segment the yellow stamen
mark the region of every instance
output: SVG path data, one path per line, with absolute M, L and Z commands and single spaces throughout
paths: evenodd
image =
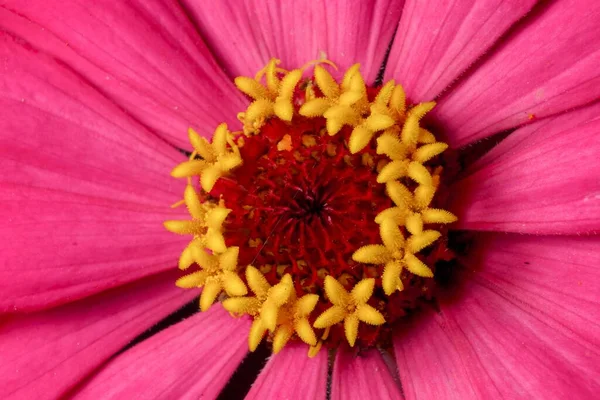
M 292 295 L 286 304 L 281 308 L 273 338 L 273 352 L 278 353 L 292 336 L 295 332 L 302 341 L 311 346 L 317 345 L 317 339 L 313 329 L 309 322 L 308 318 L 314 309 L 320 297 L 315 294 L 307 294 L 298 300 L 293 290 Z
M 214 302 L 219 294 L 224 291 L 230 296 L 244 296 L 247 292 L 246 286 L 237 273 L 237 260 L 239 252 L 239 247 L 230 247 L 223 253 L 219 255 L 210 255 L 202 249 L 192 250 L 196 257 L 192 256 L 199 265 L 201 270 L 184 276 L 176 281 L 177 286 L 184 288 L 204 287 L 200 299 L 200 307 L 202 311 L 206 311 Z
M 425 163 L 426 162 L 445 151 L 449 146 L 445 143 L 438 142 L 434 143 L 428 144 L 421 147 L 414 152 L 412 157 L 414 161 L 421 163 Z
M 199 155 L 204 159 L 200 160 L 190 160 L 182 163 L 173 169 L 171 175 L 178 178 L 200 175 L 200 182 L 202 187 L 206 192 L 210 192 L 217 180 L 231 170 L 238 167 L 243 163 L 237 145 L 230 139 L 231 133 L 227 130 L 227 125 L 223 123 L 218 126 L 214 133 L 211 144 L 191 128 L 188 131 L 190 141 L 195 151 Z
M 314 69 L 315 82 L 321 91 L 326 97 L 331 98 L 338 98 L 340 94 L 340 87 L 328 71 L 320 65 L 316 65 Z
M 308 357 L 311 358 L 313 358 L 318 354 L 321 349 L 323 341 L 318 341 L 317 345 L 309 347 Z
M 371 278 L 362 280 L 355 285 L 351 292 L 347 292 L 341 283 L 330 276 L 325 277 L 325 292 L 328 298 L 333 305 L 327 310 L 322 313 L 316 320 L 314 324 L 315 328 L 325 328 L 330 327 L 340 322 L 344 321 L 345 335 L 350 347 L 354 346 L 358 333 L 359 321 L 372 325 L 380 325 L 386 322 L 381 313 L 367 303 L 374 291 L 375 280 Z
M 417 275 L 425 277 L 430 277 L 434 275 L 431 270 L 417 258 L 413 255 L 433 243 L 441 235 L 436 231 L 426 231 L 418 236 L 412 236 L 406 241 L 399 227 L 392 219 L 384 219 L 380 225 L 380 236 L 384 245 L 369 245 L 359 248 L 353 255 L 353 259 L 358 262 L 370 264 L 384 264 L 385 268 L 382 277 L 382 284 L 384 291 L 387 295 L 391 295 L 395 290 L 403 290 L 403 286 L 399 276 L 403 267 L 406 266 L 409 271 Z
M 394 160 L 385 165 L 379 173 L 377 177 L 377 183 L 385 183 L 395 181 L 407 175 L 409 164 L 409 160 Z
M 227 299 L 223 302 L 224 308 L 233 313 L 251 315 L 254 319 L 249 338 L 249 346 L 252 352 L 258 345 L 268 330 L 277 336 L 278 346 L 283 347 L 296 328 L 296 323 L 308 317 L 318 299 L 311 296 L 301 302 L 296 300 L 295 292 L 290 274 L 284 275 L 278 284 L 271 286 L 261 272 L 253 266 L 247 266 L 246 271 L 246 278 L 249 286 L 255 296 L 245 297 L 234 297 Z M 310 334 L 303 329 L 302 322 L 299 322 L 298 328 L 303 336 L 309 338 Z M 278 334 L 277 330 L 283 327 L 282 332 Z M 308 344 L 314 345 L 316 338 Z M 288 317 L 291 312 L 292 317 Z

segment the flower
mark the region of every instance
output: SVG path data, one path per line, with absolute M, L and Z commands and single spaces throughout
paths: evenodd
M 433 6 L 421 1 L 249 2 L 234 6 L 224 1 L 101 2 L 96 5 L 8 0 L 0 8 L 1 107 L 0 126 L 2 245 L 0 396 L 4 398 L 61 397 L 217 397 L 248 353 L 249 317 L 233 318 L 218 304 L 174 324 L 149 337 L 141 333 L 194 299 L 199 293 L 174 286 L 181 274 L 173 271 L 176 259 L 190 240 L 164 231 L 162 221 L 190 219 L 186 209 L 164 207 L 181 199 L 188 182 L 173 180 L 166 172 L 187 159 L 176 149 L 189 147 L 188 127 L 205 136 L 222 123 L 234 128 L 238 111 L 248 111 L 249 101 L 234 88 L 234 77 L 251 75 L 277 56 L 288 72 L 324 55 L 344 71 L 359 62 L 367 85 L 374 83 L 391 42 L 383 79 L 403 84 L 408 104 L 438 103 L 427 115 L 437 139 L 460 151 L 458 178 L 446 188 L 445 208 L 459 218 L 450 229 L 473 233 L 466 249 L 457 249 L 462 267 L 449 277 L 440 274 L 435 308 L 425 308 L 395 327 L 390 351 L 365 350 L 358 356 L 342 345 L 335 355 L 330 379 L 331 397 L 400 398 L 591 397 L 598 387 L 598 292 L 600 189 L 597 170 L 599 115 L 597 71 L 600 6 L 593 2 L 561 0 L 552 2 L 469 1 Z M 306 358 L 308 345 L 290 342 L 268 360 L 249 393 L 249 398 L 324 397 L 328 378 L 327 351 Z M 233 295 L 255 297 L 228 274 L 233 264 L 218 260 L 211 271 L 214 287 Z M 289 318 L 279 326 L 281 342 L 311 311 L 310 297 L 299 307 L 289 296 L 282 306 Z M 288 118 L 290 96 L 264 97 L 255 111 Z M 417 233 L 433 208 L 418 207 L 406 215 L 392 214 Z M 358 123 L 352 150 L 377 136 L 370 122 Z M 211 166 L 215 181 L 230 171 L 216 153 Z M 408 173 L 408 166 L 398 163 L 379 179 L 387 186 L 389 176 Z M 211 247 L 220 248 L 219 224 L 211 224 Z M 399 297 L 398 281 L 391 278 L 387 292 Z M 333 93 L 325 96 L 329 105 L 341 103 Z M 250 117 L 249 132 L 264 122 Z M 337 116 L 324 115 L 333 132 Z M 388 254 L 394 269 L 402 258 Z M 257 311 L 260 322 L 272 318 Z M 310 330 L 299 328 L 309 342 Z

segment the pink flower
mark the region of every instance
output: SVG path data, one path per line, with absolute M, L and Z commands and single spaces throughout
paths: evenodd
M 187 159 L 176 148 L 187 148 L 187 128 L 192 126 L 211 133 L 220 122 L 236 125 L 236 115 L 249 101 L 234 88 L 233 77 L 253 74 L 274 56 L 293 69 L 324 54 L 344 70 L 359 61 L 368 84 L 373 82 L 392 42 L 383 78 L 401 82 L 412 103 L 437 99 L 431 120 L 451 148 L 483 153 L 475 142 L 502 131 L 506 137 L 460 173 L 447 207 L 460 218 L 452 228 L 476 233 L 464 256 L 461 280 L 437 296 L 437 311 L 426 311 L 394 330 L 393 353 L 368 350 L 357 357 L 342 347 L 335 355 L 330 380 L 331 398 L 469 399 L 474 398 L 593 398 L 600 388 L 600 237 L 600 139 L 600 2 L 580 0 L 535 1 L 468 0 L 435 4 L 416 0 L 238 2 L 188 0 L 83 2 L 3 0 L 0 5 L 0 187 L 2 227 L 0 285 L 0 398 L 216 398 L 247 355 L 248 318 L 232 319 L 220 304 L 172 325 L 122 352 L 132 340 L 195 298 L 197 292 L 176 288 L 176 260 L 187 240 L 164 231 L 163 220 L 185 219 L 185 210 L 167 208 L 180 199 L 185 185 L 167 175 L 174 165 Z M 268 360 L 250 391 L 248 398 L 325 398 L 328 379 L 327 351 L 307 359 L 304 344 L 290 344 Z

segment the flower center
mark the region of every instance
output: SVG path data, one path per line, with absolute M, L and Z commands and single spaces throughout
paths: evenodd
M 277 353 L 289 340 L 300 340 L 310 345 L 312 355 L 323 345 L 335 347 L 346 341 L 352 346 L 383 345 L 388 339 L 393 323 L 430 294 L 435 263 L 444 252 L 443 225 L 457 220 L 450 212 L 434 207 L 442 170 L 438 156 L 448 147 L 419 125 L 420 120 L 435 104 L 423 103 L 407 108 L 402 87 L 391 81 L 379 88 L 367 88 L 357 65 L 350 68 L 338 83 L 321 63 L 307 79 L 304 68 L 288 71 L 278 68 L 278 60 L 274 59 L 253 78 L 239 77 L 235 82 L 238 88 L 253 100 L 247 110 L 237 116 L 243 124 L 243 131 L 230 132 L 224 123 L 217 128 L 210 143 L 190 128 L 189 136 L 193 151 L 189 159 L 172 170 L 172 176 L 189 179 L 183 200 L 190 213 L 192 220 L 165 222 L 166 228 L 176 233 L 194 235 L 180 257 L 179 268 L 196 270 L 176 281 L 178 286 L 186 288 L 201 287 L 200 308 L 205 312 L 218 298 L 233 315 L 250 315 L 254 321 L 248 338 L 251 351 L 267 336 Z
M 350 127 L 345 127 L 333 137 L 327 133 L 325 118 L 308 118 L 300 116 L 290 124 L 275 118 L 266 121 L 259 134 L 244 138 L 244 144 L 240 151 L 245 166 L 231 172 L 228 177 L 219 180 L 209 195 L 214 199 L 222 196 L 232 211 L 224 226 L 223 232 L 227 246 L 240 246 L 239 262 L 243 265 L 254 264 L 263 272 L 271 284 L 275 284 L 283 274 L 289 273 L 302 291 L 316 292 L 316 286 L 322 286 L 325 276 L 330 275 L 361 280 L 355 270 L 360 267 L 352 259 L 353 252 L 361 246 L 376 242 L 379 236 L 376 215 L 393 204 L 385 192 L 385 186 L 376 183 L 377 163 L 384 160 L 372 147 L 360 154 L 352 154 L 345 145 L 351 132 Z

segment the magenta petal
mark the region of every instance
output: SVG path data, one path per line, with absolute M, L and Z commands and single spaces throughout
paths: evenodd
M 345 349 L 338 349 L 333 369 L 331 393 L 331 399 L 336 400 L 354 400 L 403 399 L 399 389 L 382 357 L 377 350 L 371 350 L 363 352 L 357 355 L 350 351 Z
M 408 399 L 423 398 L 445 399 L 450 398 L 554 398 L 592 399 L 600 388 L 600 323 L 600 268 L 600 238 L 533 237 L 517 235 L 490 235 L 483 240 L 470 263 L 476 271 L 459 297 L 440 304 L 441 314 L 427 315 L 396 337 L 394 342 L 402 384 Z
M 6 34 L 0 37 L 0 56 L 3 60 L 3 71 L 0 81 L 0 131 L 0 161 L 2 168 L 1 182 L 5 182 L 66 191 L 93 196 L 145 204 L 162 205 L 180 198 L 183 187 L 170 177 L 168 172 L 185 157 L 141 126 L 74 73 L 54 60 Z
M 361 63 L 367 82 L 373 82 L 379 69 L 401 13 L 404 0 L 329 1 L 324 0 L 272 1 L 267 2 L 256 0 L 233 2 L 226 0 L 207 1 L 197 0 L 184 0 L 185 5 L 195 20 L 202 35 L 230 76 L 253 75 L 273 57 L 281 59 L 285 68 L 299 68 L 309 61 L 326 57 L 344 69 L 357 62 Z
M 128 350 L 111 361 L 96 375 L 91 378 L 73 398 L 80 399 L 129 399 L 134 398 L 155 399 L 159 398 L 172 399 L 215 399 L 247 353 L 247 339 L 250 323 L 247 318 L 234 318 L 225 311 L 220 304 L 215 304 L 206 312 L 196 314 L 184 321 L 168 328 Z
M 502 143 L 491 151 L 475 168 L 479 169 L 449 189 L 455 196 L 449 208 L 459 216 L 457 227 L 461 229 L 503 231 L 543 234 L 570 234 L 596 232 L 600 229 L 600 181 L 598 169 L 600 118 L 600 103 L 577 111 L 565 114 L 548 121 L 542 121 L 515 131 Z
M 494 388 L 485 374 L 471 373 L 469 369 L 470 358 L 476 359 L 476 353 L 460 338 L 455 338 L 456 327 L 451 328 L 442 316 L 430 312 L 422 314 L 418 320 L 397 328 L 399 332 L 394 336 L 394 347 L 399 374 L 404 395 L 407 400 L 423 399 L 428 400 L 445 400 L 449 399 L 472 400 L 483 399 L 486 387 Z
M 173 311 L 192 299 L 193 291 L 183 291 L 174 286 L 175 274 L 163 273 L 111 291 L 74 303 L 39 313 L 4 318 L 0 326 L 0 381 L 0 398 L 9 398 L 24 399 L 60 398 L 89 374 L 138 335 Z
M 582 107 L 559 116 L 549 117 L 535 122 L 519 129 L 510 134 L 487 153 L 470 165 L 465 173 L 469 175 L 488 166 L 496 162 L 503 157 L 510 153 L 517 153 L 525 150 L 529 151 L 533 148 L 543 144 L 547 140 L 551 140 L 553 136 L 560 135 L 560 132 L 575 130 L 579 127 L 600 117 L 600 101 L 591 105 Z
M 301 344 L 287 344 L 278 355 L 273 355 L 260 374 L 246 397 L 247 400 L 258 399 L 291 399 L 300 397 L 308 399 L 326 399 L 327 374 L 328 368 L 327 351 L 320 351 L 315 358 L 307 358 L 308 346 Z
M 444 1 L 432 6 L 430 2 L 418 0 L 407 0 L 390 54 L 385 75 L 386 79 L 393 79 L 402 84 L 410 100 L 416 102 L 433 100 L 478 58 L 517 20 L 530 10 L 536 0 L 516 1 L 490 0 L 474 0 Z
M 173 267 L 179 253 L 185 245 L 185 239 L 168 233 L 162 226 L 162 220 L 176 218 L 186 210 L 169 210 L 169 205 L 180 199 L 183 187 L 168 175 L 169 170 L 184 157 L 135 122 L 76 76 L 48 57 L 34 52 L 15 42 L 4 34 L 0 39 L 0 57 L 3 61 L 3 73 L 0 82 L 0 170 L 0 218 L 4 222 L 0 227 L 0 312 L 38 309 L 70 301 Z
M 214 61 L 211 54 L 178 4 L 172 1 L 109 1 L 95 2 L 93 8 L 86 2 L 66 2 L 59 0 L 37 0 L 31 1 L 9 0 L 2 3 L 15 13 L 0 8 L 0 26 L 32 43 L 36 47 L 63 61 L 136 118 L 171 142 L 181 147 L 187 147 L 187 128 L 192 125 L 202 133 L 211 134 L 220 122 L 238 123 L 235 116 L 244 106 L 244 100 Z
M 531 15 L 521 27 L 511 34 L 501 46 L 472 74 L 441 100 L 433 113 L 446 131 L 451 145 L 456 147 L 464 145 L 499 131 L 529 122 L 533 118 L 543 118 L 590 102 L 600 97 L 600 24 L 600 2 L 591 1 L 566 0 L 545 3 L 538 12 Z
M 0 312 L 31 311 L 63 304 L 140 278 L 161 271 L 175 267 L 179 253 L 185 245 L 161 226 L 161 221 L 172 217 L 164 208 L 143 206 L 123 202 L 111 201 L 69 193 L 12 185 L 0 184 L 0 219 L 7 222 L 0 227 L 0 234 L 4 239 L 0 243 Z
M 511 300 L 531 306 L 534 312 L 541 312 L 544 318 L 552 318 L 559 325 L 599 349 L 600 341 L 600 236 L 586 237 L 545 237 L 497 234 L 486 234 L 473 246 L 476 250 L 470 259 L 472 263 L 482 265 L 477 277 L 484 280 L 484 284 Z

